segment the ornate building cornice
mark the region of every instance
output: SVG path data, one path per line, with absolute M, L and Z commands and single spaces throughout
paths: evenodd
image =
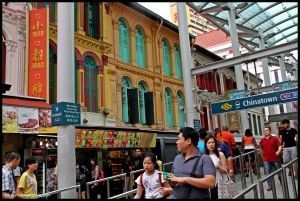
M 198 96 L 200 101 L 203 101 L 209 103 L 213 103 L 221 101 L 223 98 L 223 97 L 216 94 L 210 93 L 212 92 L 202 91 Z
M 236 81 L 235 74 L 232 70 L 226 68 L 222 68 L 221 70 L 220 68 L 220 73 L 224 75 L 227 79 L 232 79 L 230 80 Z
M 101 54 L 107 54 L 111 53 L 112 49 L 111 51 L 112 46 L 105 42 L 83 36 L 77 33 L 75 33 L 74 40 L 75 46 L 79 46 L 91 51 L 98 52 Z M 57 40 L 57 28 L 55 25 L 51 24 L 50 23 L 49 32 L 49 37 L 52 39 Z

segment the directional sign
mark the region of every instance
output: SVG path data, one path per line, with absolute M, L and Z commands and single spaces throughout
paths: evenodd
M 80 108 L 79 104 L 70 103 L 66 102 L 60 102 L 56 104 L 53 104 L 52 107 L 52 117 L 51 115 L 52 121 L 52 125 L 56 125 L 54 126 L 61 125 L 69 125 L 80 124 Z
M 251 108 L 260 107 L 276 104 L 286 103 L 287 102 L 298 101 L 298 89 L 296 88 L 297 89 L 293 89 L 276 92 L 259 95 L 246 97 L 244 98 L 232 100 L 224 101 L 216 103 L 211 104 L 212 110 L 212 114 L 217 114 L 222 113 L 247 109 Z
M 298 118 L 298 112 L 293 112 L 289 113 L 279 114 L 273 115 L 269 115 L 268 118 L 269 122 L 279 122 L 284 119 L 295 120 L 299 119 Z
M 244 90 L 240 90 L 238 91 L 229 92 L 228 94 L 228 97 L 231 99 L 237 99 L 246 97 L 246 94 Z
M 286 82 L 281 82 L 272 84 L 273 91 L 277 91 L 290 89 L 292 88 L 292 84 L 291 81 L 284 81 Z
M 193 119 L 194 125 L 195 130 L 198 131 L 202 128 L 201 127 L 200 120 L 198 119 Z

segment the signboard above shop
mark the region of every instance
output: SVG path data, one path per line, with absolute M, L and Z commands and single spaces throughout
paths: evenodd
M 80 124 L 80 105 L 78 104 L 66 102 L 60 102 L 56 104 L 53 104 L 52 107 L 52 124 L 55 125 L 73 125 Z
M 195 130 L 198 131 L 202 128 L 201 127 L 200 120 L 198 119 L 193 119 L 194 127 Z
M 291 81 L 284 81 L 286 82 L 281 82 L 272 84 L 272 87 L 273 91 L 277 91 L 284 90 L 292 89 L 292 85 Z
M 228 95 L 229 99 L 237 99 L 246 97 L 246 95 L 245 90 L 241 90 L 237 91 L 229 92 Z
M 212 114 L 216 114 L 228 112 L 235 111 L 243 110 L 252 108 L 261 107 L 277 104 L 280 104 L 294 101 L 298 101 L 298 89 L 296 88 L 297 89 L 284 90 L 277 92 L 269 93 L 253 96 L 251 96 L 239 99 L 224 101 L 216 103 L 211 104 L 212 110 Z

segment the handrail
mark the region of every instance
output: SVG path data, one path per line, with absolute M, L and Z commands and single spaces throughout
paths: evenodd
M 258 183 L 255 183 L 253 184 L 248 187 L 243 191 L 232 198 L 232 199 L 243 198 L 244 198 L 244 195 L 252 190 L 254 191 L 254 198 L 257 199 L 258 199 L 258 194 L 257 187 Z
M 79 198 L 81 198 L 81 189 L 80 185 L 76 185 L 74 186 L 73 186 L 57 190 L 49 192 L 42 194 L 37 195 L 36 198 L 40 198 L 47 197 L 54 194 L 57 194 L 64 191 L 70 190 L 75 188 L 77 189 L 78 187 L 79 191 L 78 189 L 79 193 Z
M 135 193 L 137 192 L 137 189 L 134 189 L 129 191 L 113 196 L 107 199 L 115 199 L 122 198 Z
M 120 177 L 124 177 L 125 185 L 127 185 L 127 180 L 126 173 L 122 173 L 122 174 L 112 176 L 96 180 L 92 181 L 86 183 L 87 199 L 91 198 L 90 197 L 90 192 L 89 185 L 93 184 L 107 181 L 107 198 L 111 197 L 110 196 L 110 186 L 109 181 L 113 179 L 119 178 Z

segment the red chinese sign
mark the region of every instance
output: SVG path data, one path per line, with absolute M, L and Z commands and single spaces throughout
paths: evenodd
M 29 25 L 28 34 L 29 32 L 28 40 L 29 38 L 28 44 L 29 48 L 28 53 L 28 96 L 38 97 L 47 99 L 47 73 L 48 51 L 48 9 L 46 8 L 41 9 L 33 10 L 29 11 Z

